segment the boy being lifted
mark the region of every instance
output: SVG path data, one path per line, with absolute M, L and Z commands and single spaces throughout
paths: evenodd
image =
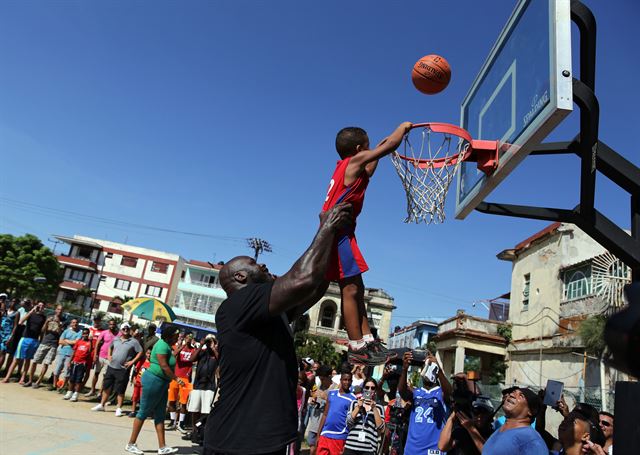
M 322 211 L 326 211 L 341 202 L 350 202 L 353 206 L 353 224 L 351 228 L 340 233 L 336 238 L 326 278 L 330 281 L 338 281 L 341 291 L 341 309 L 349 341 L 348 359 L 351 364 L 378 365 L 388 361 L 389 353 L 379 340 L 374 339 L 367 318 L 367 313 L 364 301 L 364 284 L 361 276 L 368 267 L 358 247 L 355 235 L 356 218 L 361 211 L 365 193 L 370 177 L 374 174 L 379 159 L 392 152 L 399 146 L 404 136 L 411 128 L 411 122 L 404 122 L 397 127 L 395 131 L 381 142 L 373 149 L 369 149 L 369 139 L 367 133 L 360 127 L 346 127 L 339 131 L 336 138 L 336 149 L 340 157 L 332 177 Z

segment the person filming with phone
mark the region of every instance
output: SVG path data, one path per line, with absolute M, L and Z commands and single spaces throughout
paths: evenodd
M 363 384 L 363 392 L 361 397 L 351 403 L 346 421 L 348 432 L 343 455 L 373 455 L 377 453 L 378 442 L 379 438 L 384 430 L 384 411 L 381 405 L 376 402 L 376 396 L 377 382 L 371 378 L 366 378 Z

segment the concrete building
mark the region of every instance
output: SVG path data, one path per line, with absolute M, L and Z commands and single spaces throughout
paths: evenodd
M 437 351 L 442 363 L 443 372 L 448 376 L 464 371 L 465 359 L 471 357 L 479 358 L 481 379 L 485 380 L 490 377 L 496 361 L 504 361 L 507 353 L 507 340 L 498 333 L 498 327 L 504 323 L 494 320 L 468 315 L 463 310 L 459 310 L 455 316 L 444 321 L 438 325 L 438 333 L 435 339 Z
M 194 260 L 190 260 L 186 263 L 177 286 L 177 291 L 172 303 L 173 309 L 180 320 L 186 323 L 209 328 L 215 328 L 215 314 L 219 306 L 226 297 L 226 293 L 222 290 L 219 280 L 219 272 L 223 265 Z
M 418 349 L 427 345 L 438 332 L 438 324 L 443 320 L 418 320 L 407 326 L 400 328 L 389 335 L 388 347 L 389 349 L 398 348 Z
M 589 316 L 614 311 L 622 305 L 622 286 L 631 280 L 629 269 L 576 226 L 565 223 L 554 223 L 512 248 L 497 254 L 499 259 L 512 262 L 510 321 L 512 325 L 512 341 L 508 348 L 510 361 L 507 373 L 507 382 L 540 386 L 544 387 L 548 378 L 564 382 L 566 388 L 575 390 L 581 386 L 609 389 L 616 372 L 606 370 L 599 360 L 585 356 L 583 343 L 578 334 L 579 325 Z M 602 407 L 606 409 L 606 403 L 601 403 Z
M 348 340 L 340 309 L 341 305 L 340 290 L 337 284 L 331 283 L 326 293 L 320 301 L 307 311 L 310 321 L 309 333 L 331 337 L 337 345 L 342 346 L 345 350 Z M 386 341 L 390 332 L 392 312 L 395 308 L 393 298 L 382 289 L 366 288 L 364 297 L 370 323 L 377 331 L 380 338 Z
M 92 307 L 98 310 L 118 314 L 122 313 L 121 304 L 128 299 L 147 296 L 156 298 L 164 302 L 170 302 L 175 292 L 185 262 L 179 255 L 125 244 L 75 235 L 75 237 L 55 236 L 70 246 L 68 254 L 58 256 L 58 260 L 65 269 L 65 281 L 60 285 L 61 291 L 58 295 L 58 301 L 68 300 L 72 295 L 74 287 L 88 287 L 92 292 L 91 298 L 84 299 L 83 308 L 88 311 L 87 302 L 92 302 Z M 82 280 L 82 272 L 86 272 Z

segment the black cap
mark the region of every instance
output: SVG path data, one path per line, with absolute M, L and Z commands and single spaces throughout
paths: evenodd
M 531 421 L 535 418 L 540 408 L 540 400 L 537 393 L 528 388 L 519 388 L 520 391 L 524 396 L 527 402 L 530 412 L 532 416 Z

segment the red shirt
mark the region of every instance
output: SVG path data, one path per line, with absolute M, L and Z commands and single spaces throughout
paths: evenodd
M 193 363 L 193 359 L 196 352 L 196 348 L 189 347 L 188 345 L 185 345 L 178 354 L 176 358 L 176 363 L 174 372 L 177 377 L 190 379 L 192 371 Z
M 93 326 L 92 325 L 89 329 L 89 339 L 91 340 L 92 344 L 92 350 L 95 350 L 96 344 L 97 346 L 98 339 L 100 335 L 104 330 Z
M 72 362 L 75 363 L 87 364 L 87 365 L 91 364 L 92 356 L 92 342 L 88 340 L 87 341 L 80 339 L 76 341 L 73 347 L 74 355 L 73 353 Z
M 324 204 L 322 210 L 323 212 L 328 210 L 340 202 L 350 202 L 353 206 L 353 210 L 354 222 L 362 209 L 364 200 L 365 192 L 369 182 L 369 177 L 366 171 L 363 171 L 351 185 L 345 187 L 345 173 L 351 157 L 338 161 L 336 168 L 332 177 Z

